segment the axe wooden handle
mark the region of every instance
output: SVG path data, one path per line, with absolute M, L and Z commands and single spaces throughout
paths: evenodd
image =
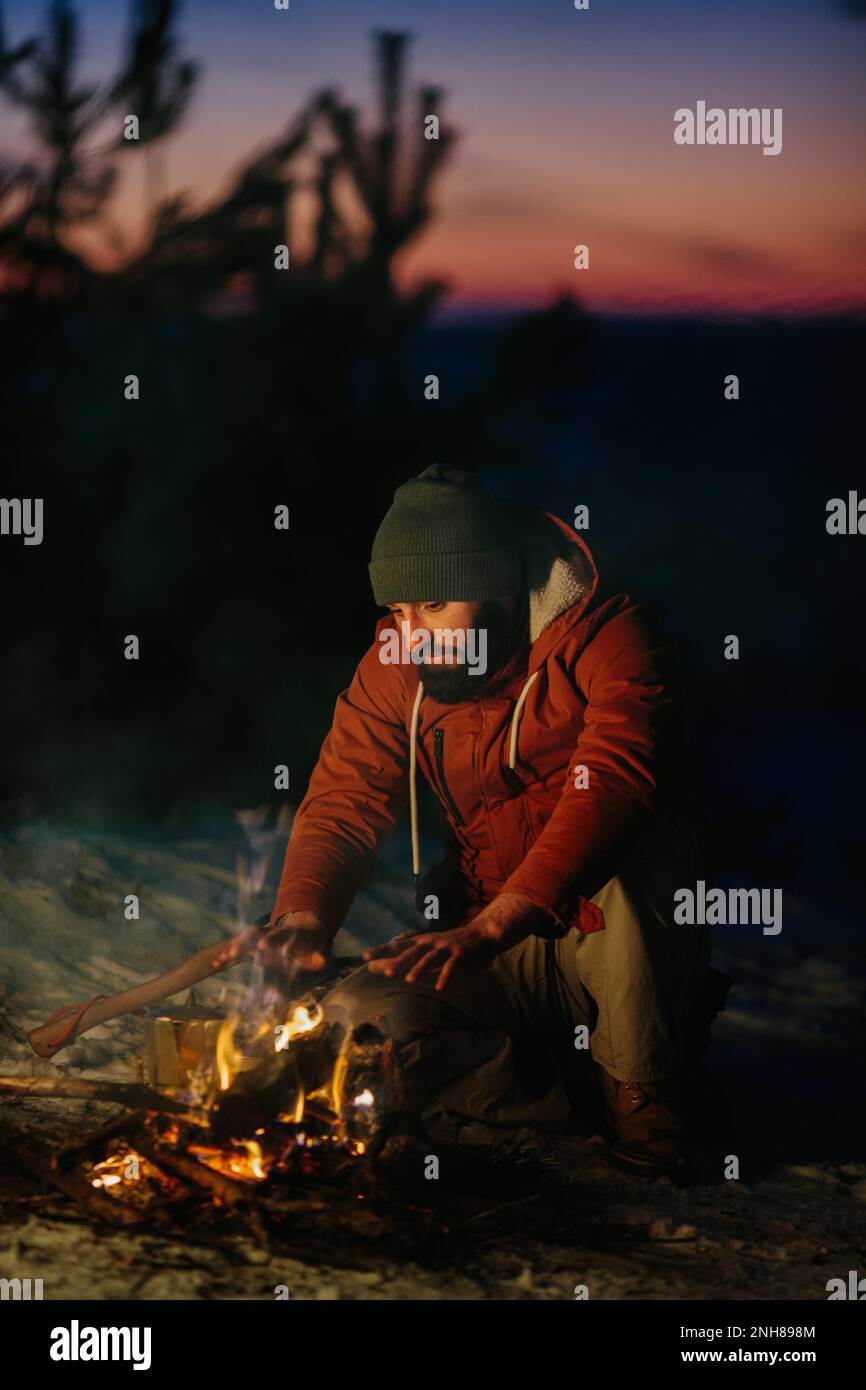
M 72 1026 L 62 1019 L 50 1020 L 28 1034 L 28 1040 L 34 1051 L 43 1058 L 50 1058 L 85 1032 L 103 1022 L 150 1006 L 210 976 L 221 972 L 249 955 L 257 939 L 255 932 L 248 930 L 239 936 L 231 937 L 201 949 L 173 969 L 139 986 L 114 995 L 99 997 L 84 1008 Z M 220 957 L 230 952 L 231 958 L 220 961 Z

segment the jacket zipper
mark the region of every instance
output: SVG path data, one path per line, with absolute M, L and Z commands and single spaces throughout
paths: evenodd
M 445 776 L 444 767 L 444 731 L 441 727 L 434 730 L 434 754 L 438 778 L 443 796 L 456 823 L 461 826 L 465 824 L 464 820 L 449 790 Z

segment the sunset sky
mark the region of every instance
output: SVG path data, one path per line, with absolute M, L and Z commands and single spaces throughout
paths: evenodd
M 331 85 L 368 113 L 373 99 L 370 30 L 385 27 L 412 32 L 410 91 L 421 81 L 444 86 L 446 119 L 461 132 L 458 147 L 437 188 L 435 222 L 398 264 L 398 279 L 407 286 L 432 274 L 449 282 L 448 312 L 544 303 L 557 291 L 572 290 L 598 312 L 829 312 L 866 308 L 866 5 L 827 0 L 591 0 L 589 12 L 577 12 L 571 0 L 422 0 L 372 4 L 363 0 L 292 0 L 289 12 L 274 11 L 272 0 L 188 0 L 180 20 L 184 51 L 203 65 L 192 108 L 166 149 L 170 192 L 185 191 L 204 203 L 225 188 L 241 159 L 281 131 L 315 86 Z M 759 147 L 679 147 L 673 141 L 674 111 L 700 100 L 711 106 L 783 108 L 783 149 L 778 157 L 765 157 Z M 128 12 L 122 0 L 79 0 L 84 23 L 82 73 L 103 79 L 113 71 Z M 143 177 L 140 160 L 124 177 L 114 212 L 131 248 L 141 222 Z M 23 117 L 2 101 L 4 162 L 32 154 Z M 6 0 L 7 36 L 14 42 L 32 34 L 39 0 Z M 572 269 L 572 249 L 580 241 L 590 247 L 590 271 Z

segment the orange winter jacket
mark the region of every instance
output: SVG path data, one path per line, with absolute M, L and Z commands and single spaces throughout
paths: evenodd
M 581 536 L 555 517 L 540 513 L 525 522 L 528 598 L 526 639 L 479 697 L 448 706 L 423 693 L 416 664 L 383 664 L 379 634 L 396 624 L 390 614 L 377 624 L 375 640 L 360 662 L 349 688 L 338 697 L 332 726 L 293 824 L 272 921 L 290 909 L 317 912 L 334 936 L 404 805 L 418 771 L 429 781 L 448 821 L 450 873 L 432 881 L 452 884 L 452 922 L 468 919 L 501 891 L 519 892 L 548 912 L 560 932 L 575 927 L 585 933 L 604 927 L 603 913 L 589 898 L 623 866 L 657 816 L 686 795 L 676 655 L 644 604 L 624 595 L 602 596 L 595 562 Z

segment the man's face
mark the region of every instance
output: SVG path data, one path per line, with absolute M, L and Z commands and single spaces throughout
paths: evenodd
M 393 604 L 388 606 L 398 624 L 408 623 L 411 634 L 428 634 L 429 641 L 419 637 L 416 643 L 424 655 L 421 665 L 421 677 L 425 692 L 438 701 L 451 704 L 479 695 L 511 654 L 514 638 L 513 629 L 516 600 L 511 598 L 475 602 L 426 602 Z

